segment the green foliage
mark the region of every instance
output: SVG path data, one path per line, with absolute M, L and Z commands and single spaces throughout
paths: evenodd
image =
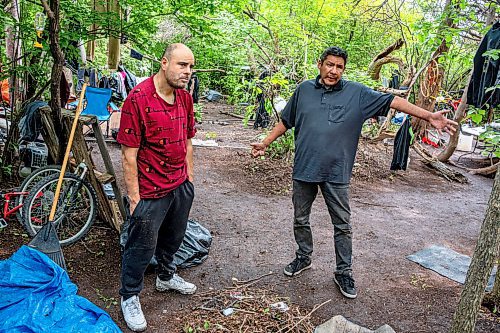
M 202 121 L 202 115 L 203 105 L 201 104 L 194 104 L 194 114 L 196 123 L 201 123 Z
M 379 87 L 380 83 L 379 82 L 372 79 L 367 75 L 366 71 L 362 71 L 357 69 L 352 69 L 354 70 L 347 70 L 345 74 L 344 74 L 346 79 L 364 84 L 369 87 L 374 88 Z
M 487 113 L 486 110 L 478 108 L 471 106 L 469 106 L 469 110 L 467 114 L 470 119 L 477 125 L 480 125 L 485 117 Z
M 294 150 L 294 130 L 290 130 L 276 140 L 268 146 L 267 151 L 270 158 L 284 158 L 289 159 L 293 156 Z
M 488 157 L 492 156 L 498 158 L 500 158 L 500 132 L 497 132 L 492 129 L 488 129 L 487 131 L 482 133 L 479 137 L 479 139 L 483 141 L 485 146 L 481 153 L 484 156 L 488 156 Z
M 483 57 L 488 57 L 492 59 L 493 60 L 498 60 L 500 56 L 500 49 L 492 49 L 487 51 L 482 54 Z

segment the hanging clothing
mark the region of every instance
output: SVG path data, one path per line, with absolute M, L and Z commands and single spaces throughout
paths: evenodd
M 131 57 L 138 60 L 142 60 L 143 59 L 143 55 L 137 51 L 133 49 L 131 49 L 130 56 Z
M 412 130 L 410 117 L 406 117 L 406 118 L 397 133 L 394 142 L 394 147 L 392 163 L 391 162 L 390 170 L 406 170 L 408 164 L 409 152 L 409 148 L 412 141 L 414 137 L 413 130 Z
M 270 117 L 265 107 L 265 96 L 263 92 L 262 92 L 257 95 L 257 100 L 259 105 L 256 114 L 256 116 L 253 128 L 258 129 L 259 127 L 266 128 L 269 126 L 270 121 Z M 263 80 L 270 75 L 270 71 L 266 69 L 259 76 L 259 80 Z M 256 85 L 262 89 L 263 87 L 259 81 Z
M 83 84 L 85 83 L 85 75 L 86 71 L 85 68 L 79 68 L 77 72 L 77 79 L 76 92 L 78 93 L 82 91 Z
M 121 72 L 124 77 L 125 81 L 125 86 L 127 94 L 137 85 L 137 80 L 134 74 L 128 70 L 127 69 L 125 66 L 121 65 L 119 67 L 120 74 Z
M 127 95 L 127 94 L 123 78 L 121 74 L 114 72 L 109 78 L 109 87 L 113 91 L 112 96 L 112 101 L 116 103 L 120 103 L 124 101 L 126 99 Z
M 257 97 L 259 105 L 256 113 L 256 117 L 253 128 L 258 129 L 259 127 L 266 128 L 269 126 L 270 121 L 270 117 L 265 107 L 265 98 L 263 93 L 260 93 Z
M 484 52 L 500 48 L 500 22 L 496 22 L 484 37 L 474 57 L 473 75 L 468 88 L 467 99 L 467 104 L 480 108 L 485 108 L 487 103 L 491 108 L 497 106 L 500 102 L 500 90 L 499 88 L 486 92 L 489 88 L 500 84 L 500 67 L 500 60 L 498 57 L 496 60 L 489 56 L 485 57 L 483 56 Z
M 39 135 L 43 126 L 39 110 L 40 108 L 49 105 L 43 101 L 34 101 L 25 106 L 23 110 L 23 116 L 20 120 L 18 126 L 20 135 L 19 142 L 27 141 L 30 142 L 35 141 Z
M 60 79 L 60 99 L 61 107 L 65 107 L 66 104 L 70 96 L 70 87 L 67 80 L 66 81 L 66 77 L 63 72 Z
M 193 103 L 197 104 L 199 101 L 199 82 L 198 78 L 196 74 L 193 74 L 190 81 L 189 82 L 187 87 L 187 91 L 190 92 L 191 95 L 193 99 Z
M 93 68 L 92 68 L 88 71 L 89 77 L 89 86 L 94 87 L 98 87 L 98 77 L 97 79 L 98 74 L 97 70 Z
M 5 102 L 8 104 L 10 104 L 9 87 L 9 81 L 10 80 L 6 79 L 0 82 L 1 88 L 1 96 L 0 100 Z

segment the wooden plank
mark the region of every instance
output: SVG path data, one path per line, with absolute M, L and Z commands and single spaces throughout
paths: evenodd
M 103 184 L 107 184 L 112 182 L 115 181 L 115 177 L 114 176 L 107 173 L 99 173 L 98 175 L 97 171 L 93 172 L 95 173 L 98 180 L 100 182 Z
M 53 161 L 59 161 L 60 154 L 61 154 L 60 150 L 60 146 L 57 134 L 56 133 L 54 124 L 51 115 L 51 110 L 49 106 L 39 108 L 43 126 L 41 131 L 43 139 L 46 144 L 48 148 L 48 152 Z
M 112 162 L 101 130 L 97 122 L 92 124 L 92 126 L 103 160 L 106 170 L 106 172 L 116 178 L 116 176 Z M 122 215 L 122 221 L 126 215 L 125 207 L 122 194 L 115 180 L 111 183 L 115 196 L 115 200 L 117 200 L 119 210 Z
M 79 118 L 79 122 L 85 124 L 83 125 L 91 126 L 93 123 L 98 122 L 97 118 L 93 115 L 80 115 Z M 72 119 L 74 118 L 75 114 L 75 110 L 73 110 L 61 109 L 62 116 L 65 117 L 69 117 Z

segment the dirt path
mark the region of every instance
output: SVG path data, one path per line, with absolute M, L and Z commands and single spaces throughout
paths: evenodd
M 338 313 L 363 326 L 373 329 L 388 323 L 398 332 L 447 332 L 460 294 L 461 286 L 404 258 L 408 255 L 432 244 L 444 245 L 466 255 L 472 254 L 491 190 L 492 179 L 469 175 L 470 185 L 451 184 L 435 175 L 414 158 L 409 171 L 393 178 L 389 177 L 390 149 L 382 148 L 385 165 L 375 172 L 373 179 L 355 180 L 351 186 L 354 259 L 354 273 L 359 291 L 357 300 L 347 300 L 339 292 L 332 279 L 334 267 L 333 232 L 326 207 L 321 197 L 314 204 L 311 219 L 314 237 L 313 268 L 302 275 L 291 279 L 282 275 L 282 269 L 294 256 L 295 246 L 291 224 L 292 214 L 291 194 L 287 192 L 290 182 L 290 167 L 285 163 L 276 165 L 249 159 L 244 147 L 256 139 L 258 132 L 241 126 L 240 122 L 218 113 L 221 106 L 206 105 L 203 123 L 197 134 L 198 139 L 215 138 L 220 145 L 237 148 L 218 148 L 196 147 L 195 152 L 196 176 L 196 196 L 191 216 L 212 231 L 214 237 L 209 258 L 200 266 L 181 271 L 182 276 L 198 285 L 200 292 L 228 287 L 233 277 L 244 281 L 272 271 L 276 273 L 261 280 L 256 286 L 271 289 L 307 310 L 329 299 L 333 300 L 313 314 L 312 321 L 318 325 Z M 65 250 L 72 280 L 78 284 L 81 294 L 108 311 L 121 327 L 125 328 L 118 305 L 120 255 L 116 236 L 104 223 L 93 228 L 85 241 Z M 184 317 L 195 306 L 200 304 L 199 298 L 154 292 L 154 273 L 148 273 L 141 299 L 151 332 L 181 332 L 185 324 Z M 478 322 L 476 332 L 500 332 L 500 323 L 481 317 Z M 118 145 L 109 145 L 116 169 L 121 171 Z M 10 238 L 23 241 L 13 228 L 5 232 Z M 4 258 L 19 245 L 15 244 L 0 254 Z M 284 194 L 265 194 L 265 191 Z

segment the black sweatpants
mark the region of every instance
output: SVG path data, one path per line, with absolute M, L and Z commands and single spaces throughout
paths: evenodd
M 176 268 L 173 262 L 174 255 L 179 248 L 185 235 L 188 217 L 194 197 L 194 187 L 192 183 L 186 180 L 185 182 L 164 197 L 156 199 L 141 199 L 135 209 L 130 219 L 130 225 L 128 231 L 128 237 L 125 247 L 122 260 L 121 283 L 120 295 L 126 298 L 139 294 L 143 287 L 144 273 L 152 257 L 156 255 L 158 263 L 158 275 L 162 280 L 167 281 L 174 275 Z

